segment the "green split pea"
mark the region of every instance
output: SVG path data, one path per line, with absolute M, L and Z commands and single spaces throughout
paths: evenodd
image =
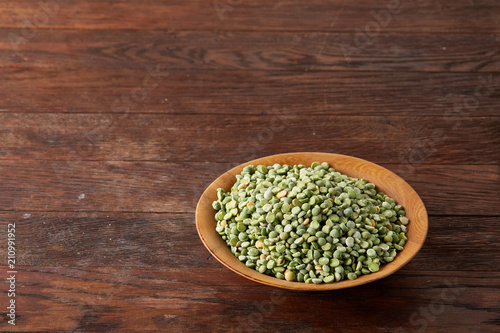
M 313 162 L 310 167 L 296 165 L 246 166 L 236 178 L 236 182 L 228 192 L 221 188 L 217 189 L 217 200 L 213 202 L 217 222 L 216 230 L 227 244 L 235 256 L 247 266 L 261 273 L 289 281 L 318 284 L 338 282 L 346 279 L 353 280 L 360 276 L 378 271 L 386 263 L 393 261 L 398 252 L 402 250 L 407 240 L 406 234 L 409 221 L 402 206 L 383 193 L 376 190 L 376 186 L 363 179 L 353 178 L 335 171 L 328 163 Z

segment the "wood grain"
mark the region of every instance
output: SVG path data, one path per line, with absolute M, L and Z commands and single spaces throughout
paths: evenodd
M 256 115 L 275 110 L 287 110 L 295 114 L 376 115 L 427 116 L 448 117 L 452 126 L 457 122 L 452 119 L 482 116 L 499 116 L 498 100 L 500 96 L 500 75 L 495 73 L 484 74 L 474 73 L 402 73 L 341 72 L 333 74 L 329 72 L 281 71 L 277 72 L 236 70 L 205 71 L 199 70 L 169 70 L 154 62 L 141 69 L 118 68 L 114 69 L 88 68 L 84 66 L 67 69 L 50 68 L 28 65 L 3 68 L 0 84 L 0 94 L 5 97 L 0 102 L 0 112 L 52 113 L 57 112 L 80 113 L 84 112 L 101 113 L 160 113 Z
M 236 163 L 192 163 L 182 164 L 163 162 L 130 162 L 114 161 L 104 162 L 82 161 L 0 161 L 0 182 L 3 194 L 0 198 L 0 208 L 4 211 L 67 211 L 148 212 L 193 213 L 199 198 L 208 185 L 223 173 L 237 165 Z M 500 215 L 500 208 L 497 204 L 500 196 L 499 167 L 494 165 L 420 165 L 412 169 L 406 165 L 380 163 L 384 167 L 397 173 L 411 185 L 422 198 L 429 214 L 440 214 L 485 216 Z M 470 198 L 482 198 L 477 201 Z
M 156 0 L 139 1 L 125 0 L 21 0 L 0 2 L 0 236 L 5 241 L 7 223 L 18 225 L 17 327 L 6 324 L 7 288 L 0 289 L 0 331 L 129 332 L 254 332 L 271 331 L 330 332 L 497 332 L 500 324 L 499 276 L 500 188 L 500 123 L 500 3 L 494 0 L 401 1 L 405 8 L 378 30 L 375 15 L 385 15 L 390 0 L 324 1 Z M 209 254 L 196 233 L 194 213 L 197 200 L 210 182 L 231 168 L 252 158 L 283 152 L 317 150 L 358 156 L 379 164 L 402 176 L 421 196 L 429 212 L 429 236 L 417 256 L 395 274 L 370 284 L 332 293 L 292 293 L 254 283 L 226 269 Z M 7 247 L 0 245 L 0 257 L 4 266 Z M 7 267 L 0 266 L 0 277 L 6 278 Z M 279 127 L 276 118 L 286 121 L 286 128 Z M 361 31 L 375 28 L 369 37 Z
M 241 70 L 353 71 L 470 72 L 500 72 L 500 39 L 494 34 L 396 34 L 383 32 L 373 37 L 371 45 L 356 45 L 356 33 L 316 32 L 259 32 L 165 31 L 95 30 L 48 30 L 41 33 L 35 38 L 17 43 L 0 39 L 0 58 L 3 52 L 2 66 L 20 66 L 28 62 L 41 67 L 70 68 L 80 67 L 91 68 L 133 68 L 141 70 L 152 63 L 160 64 L 168 69 Z M 4 29 L 0 34 L 14 33 L 22 35 L 22 29 Z
M 255 284 L 225 269 L 219 268 L 199 269 L 107 267 L 67 268 L 65 267 L 19 267 L 20 291 L 18 298 L 21 303 L 18 325 L 22 327 L 35 327 L 39 330 L 88 331 L 98 331 L 117 332 L 125 330 L 137 331 L 184 330 L 215 332 L 221 329 L 233 332 L 261 332 L 271 324 L 275 332 L 285 330 L 292 325 L 298 330 L 305 332 L 321 329 L 330 330 L 394 330 L 401 328 L 410 332 L 427 327 L 445 331 L 452 321 L 465 330 L 472 331 L 479 327 L 482 332 L 495 332 L 499 310 L 495 295 L 496 289 L 492 285 L 500 284 L 500 276 L 496 273 L 488 273 L 487 279 L 482 272 L 456 272 L 453 276 L 436 270 L 415 272 L 409 274 L 397 273 L 386 279 L 353 289 L 319 293 L 301 293 L 285 291 Z M 341 318 L 347 318 L 353 314 L 366 317 L 368 321 L 331 320 L 332 313 Z M 392 313 L 389 323 L 384 317 L 384 313 Z M 47 321 L 47 315 L 58 319 L 53 321 Z M 0 329 L 10 329 L 2 322 Z M 400 306 L 398 311 L 393 310 L 394 305 Z M 373 304 L 379 304 L 374 310 Z
M 500 13 L 499 3 L 494 0 L 483 0 L 479 5 L 465 0 L 436 2 L 431 0 L 408 1 L 410 0 L 373 2 L 369 0 L 357 1 L 356 5 L 339 0 L 326 2 L 319 0 L 313 0 L 306 3 L 291 1 L 283 1 L 276 3 L 260 0 L 250 2 L 240 1 L 221 1 L 223 9 L 221 17 L 217 12 L 212 1 L 184 0 L 167 1 L 146 1 L 138 3 L 132 0 L 116 1 L 82 0 L 74 1 L 70 3 L 66 0 L 58 0 L 59 5 L 57 10 L 48 10 L 52 15 L 45 20 L 41 17 L 34 20 L 35 15 L 43 11 L 36 0 L 22 0 L 14 2 L 3 2 L 0 7 L 0 27 L 5 28 L 23 27 L 27 19 L 39 29 L 102 29 L 125 30 L 198 30 L 237 31 L 241 30 L 262 31 L 352 31 L 357 27 L 363 30 L 368 23 L 377 21 L 371 12 L 379 13 L 391 7 L 393 13 L 389 19 L 378 19 L 384 24 L 381 28 L 384 32 L 438 32 L 443 33 L 458 32 L 467 33 L 471 31 L 488 33 L 500 31 L 499 21 Z
M 193 212 L 178 213 L 63 212 L 17 211 L 19 212 L 0 212 L 0 220 L 1 224 L 16 223 L 18 240 L 20 245 L 19 266 L 70 267 L 84 269 L 89 266 L 100 267 L 132 267 L 144 269 L 152 268 L 189 269 L 195 267 L 201 269 L 222 269 L 222 265 L 213 258 L 200 241 L 196 231 Z M 466 268 L 469 273 L 475 271 L 479 274 L 489 274 L 499 270 L 494 264 L 500 262 L 500 244 L 494 240 L 500 229 L 500 221 L 497 216 L 454 216 L 430 215 L 428 236 L 423 247 L 414 259 L 399 271 L 408 274 L 415 272 L 438 270 L 442 272 L 449 271 L 451 275 Z M 5 248 L 0 248 L 0 255 L 5 257 Z M 0 237 L 5 237 L 5 229 L 1 229 Z M 232 283 L 231 274 L 225 283 Z
M 358 116 L 312 115 L 305 119 L 293 111 L 272 111 L 264 114 L 247 116 L 243 122 L 239 116 L 231 115 L 221 118 L 217 115 L 147 114 L 25 114 L 0 114 L 0 141 L 4 142 L 0 150 L 0 159 L 11 160 L 87 161 L 92 160 L 112 161 L 116 160 L 139 161 L 197 162 L 218 162 L 227 163 L 244 158 L 249 160 L 258 155 L 268 155 L 274 152 L 284 152 L 303 151 L 314 145 L 316 151 L 332 152 L 355 155 L 377 163 L 401 163 L 416 167 L 426 164 L 486 164 L 497 165 L 500 158 L 500 117 L 467 117 L 455 119 L 443 117 Z M 207 143 L 204 135 L 208 135 L 213 139 Z M 484 143 L 478 147 L 477 142 Z

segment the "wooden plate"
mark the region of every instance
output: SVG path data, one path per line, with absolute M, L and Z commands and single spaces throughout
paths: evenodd
M 198 233 L 203 243 L 213 256 L 231 270 L 251 280 L 264 284 L 281 288 L 302 291 L 321 291 L 347 288 L 364 284 L 386 277 L 401 268 L 415 256 L 422 246 L 426 238 L 428 227 L 428 218 L 424 204 L 412 187 L 401 178 L 392 172 L 378 165 L 359 158 L 338 154 L 305 152 L 303 153 L 291 153 L 274 155 L 261 158 L 244 163 L 228 171 L 215 180 L 203 193 L 196 208 L 196 224 Z M 408 239 L 404 247 L 403 251 L 399 252 L 392 262 L 382 265 L 378 272 L 361 276 L 354 280 L 347 280 L 325 284 L 308 284 L 300 282 L 290 282 L 260 273 L 253 269 L 247 267 L 235 257 L 215 229 L 216 221 L 214 216 L 216 212 L 211 203 L 217 199 L 216 189 L 222 187 L 228 192 L 236 180 L 235 176 L 240 173 L 245 166 L 251 164 L 256 166 L 260 164 L 268 166 L 276 163 L 292 165 L 302 164 L 309 167 L 313 161 L 328 162 L 335 170 L 352 177 L 363 178 L 375 184 L 378 190 L 395 199 L 398 204 L 402 205 L 410 222 L 407 227 L 407 235 Z

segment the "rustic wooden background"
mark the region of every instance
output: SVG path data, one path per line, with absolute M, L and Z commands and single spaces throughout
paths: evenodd
M 496 0 L 330 0 L 287 1 L 239 0 L 194 1 L 126 0 L 19 0 L 0 2 L 0 241 L 1 265 L 0 331 L 37 331 L 126 332 L 137 331 L 210 332 L 499 332 L 500 321 L 500 3 Z M 227 169 L 252 158 L 291 151 L 319 151 L 353 155 L 383 165 L 406 179 L 422 197 L 428 210 L 430 227 L 427 241 L 418 256 L 395 275 L 354 289 L 320 293 L 294 293 L 256 284 L 229 271 L 211 257 L 198 238 L 194 220 L 195 203 L 207 185 Z M 16 326 L 7 324 L 7 223 L 16 223 L 17 271 Z

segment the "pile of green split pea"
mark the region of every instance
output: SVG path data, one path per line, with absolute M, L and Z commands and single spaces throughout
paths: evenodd
M 378 271 L 383 264 L 391 262 L 405 245 L 408 219 L 403 208 L 382 192 L 377 192 L 375 185 L 363 179 L 352 178 L 336 171 L 326 163 L 313 162 L 311 166 L 297 165 L 245 166 L 228 193 L 220 187 L 217 191 L 217 200 L 212 203 L 216 212 L 216 229 L 236 257 L 247 266 L 260 272 L 283 280 L 318 284 L 337 282 L 347 279 L 352 280 L 360 276 Z

